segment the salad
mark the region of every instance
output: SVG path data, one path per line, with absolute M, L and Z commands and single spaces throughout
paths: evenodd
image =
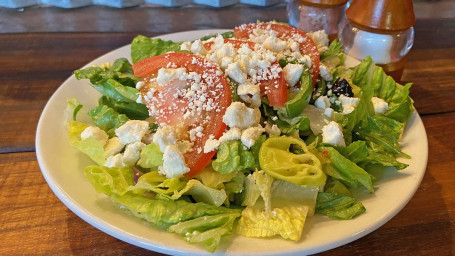
M 368 57 L 351 69 L 344 65 L 343 46 L 336 40 L 329 44 L 327 36 L 322 30 L 306 34 L 286 24 L 269 22 L 242 25 L 230 32 L 207 36 L 191 42 L 176 42 L 137 36 L 131 44 L 131 61 L 122 57 L 110 63 L 74 71 L 76 79 L 88 79 L 93 87 L 101 93 L 97 107 L 86 111 L 76 98 L 68 99 L 68 109 L 72 116 L 67 125 L 71 144 L 93 160 L 95 164 L 85 167 L 84 174 L 95 189 L 111 198 L 113 203 L 160 229 L 177 234 L 187 241 L 204 247 L 209 251 L 215 251 L 222 238 L 233 233 L 249 237 L 276 237 L 299 241 L 307 219 L 317 213 L 339 221 L 354 218 L 368 210 L 352 194 L 353 190 L 363 190 L 367 193 L 374 193 L 374 168 L 395 167 L 398 171 L 408 166 L 398 161 L 397 157 L 409 157 L 400 150 L 399 141 L 406 123 L 413 111 L 412 100 L 409 96 L 410 84 L 399 85 Z M 80 115 L 81 108 L 90 118 Z

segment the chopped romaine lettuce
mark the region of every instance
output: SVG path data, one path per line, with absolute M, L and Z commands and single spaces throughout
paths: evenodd
M 401 122 L 406 122 L 409 118 L 413 111 L 412 100 L 409 96 L 409 90 L 412 84 L 407 84 L 403 86 L 397 83 L 389 76 L 384 73 L 383 69 L 375 65 L 370 57 L 366 57 L 355 69 L 354 76 L 351 78 L 354 83 L 362 88 L 367 87 L 371 88 L 374 91 L 372 96 L 378 97 L 384 100 L 389 104 L 388 109 L 385 114 L 385 116 Z
M 244 149 L 242 143 L 238 140 L 234 140 L 220 144 L 217 154 L 217 159 L 212 162 L 212 166 L 214 170 L 223 174 L 227 174 L 232 172 L 239 171 L 254 170 L 256 167 L 256 161 L 254 156 L 251 151 Z
M 300 239 L 306 219 L 308 210 L 308 206 L 288 206 L 290 207 L 275 208 L 269 213 L 253 207 L 248 207 L 243 210 L 242 215 L 238 223 L 237 232 L 244 236 L 251 237 L 272 237 L 278 235 L 286 239 L 297 241 Z
M 140 157 L 137 164 L 140 166 L 144 168 L 150 168 L 154 169 L 158 167 L 163 165 L 163 154 L 160 149 L 158 145 L 155 143 L 150 143 L 143 148 L 140 154 Z
M 95 162 L 100 165 L 104 165 L 105 161 L 105 154 L 103 146 L 99 141 L 92 137 L 87 138 L 83 140 L 81 138 L 81 133 L 89 126 L 85 124 L 75 121 L 71 121 L 67 123 L 67 127 L 70 140 L 70 144 L 75 147 L 83 153 L 89 156 Z
M 101 105 L 89 111 L 89 115 L 97 126 L 101 129 L 105 131 L 111 136 L 114 136 L 115 134 L 114 130 L 119 127 L 130 119 L 126 115 L 120 114 L 111 108 L 105 105 Z
M 351 219 L 365 212 L 365 208 L 361 202 L 359 202 L 354 198 L 350 196 L 334 193 L 323 193 L 318 193 L 318 198 L 316 206 L 316 212 L 327 216 L 333 219 L 337 219 L 344 220 Z
M 341 154 L 335 149 L 330 147 L 322 147 L 318 150 L 325 152 L 329 160 L 329 163 L 323 164 L 323 169 L 326 174 L 345 183 L 351 187 L 357 187 L 361 185 L 368 189 L 372 194 L 374 191 L 373 184 L 373 176 L 368 173 L 353 162 L 348 159 Z
M 131 57 L 133 64 L 143 59 L 150 57 L 155 56 L 169 52 L 179 52 L 181 43 L 177 42 L 170 41 L 165 41 L 159 38 L 153 39 L 141 35 L 137 35 L 133 40 L 131 46 Z

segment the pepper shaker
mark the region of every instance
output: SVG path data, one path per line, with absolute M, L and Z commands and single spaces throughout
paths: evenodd
M 396 80 L 401 80 L 402 75 L 405 64 L 405 57 L 413 45 L 414 37 L 414 31 L 413 27 L 415 19 L 412 0 L 354 0 L 346 12 L 346 18 L 339 24 L 339 37 L 344 46 L 345 53 L 359 60 L 364 58 L 370 56 L 376 64 L 382 67 L 387 74 L 391 76 Z
M 320 30 L 324 30 L 328 36 L 330 41 L 331 41 L 337 37 L 338 24 L 344 17 L 347 0 L 289 0 L 287 7 L 290 25 L 291 25 L 307 33 L 308 32 Z

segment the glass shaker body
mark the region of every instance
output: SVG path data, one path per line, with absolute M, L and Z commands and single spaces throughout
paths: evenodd
M 338 35 L 338 23 L 343 20 L 345 15 L 346 4 L 334 5 L 325 5 L 305 3 L 304 1 L 294 0 L 289 0 L 287 7 L 289 18 L 289 24 L 305 32 L 324 30 L 329 37 L 329 41 L 335 39 Z
M 345 18 L 339 25 L 339 37 L 340 41 L 343 45 L 346 54 L 358 60 L 361 60 L 370 55 L 372 59 L 377 65 L 382 66 L 385 72 L 390 75 L 396 80 L 400 80 L 402 75 L 405 63 L 405 57 L 413 45 L 414 39 L 414 31 L 413 27 L 403 31 L 387 31 L 387 33 L 380 31 L 367 30 L 357 26 Z

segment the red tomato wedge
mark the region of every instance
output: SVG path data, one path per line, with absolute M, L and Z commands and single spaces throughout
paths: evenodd
M 265 93 L 269 101 L 269 106 L 279 107 L 283 107 L 286 102 L 288 98 L 287 88 L 287 84 L 284 78 L 281 68 L 277 62 L 274 62 L 266 71 L 266 73 L 275 73 L 270 70 L 280 70 L 273 78 L 269 78 L 258 82 L 260 86 L 261 90 L 261 94 Z M 251 41 L 229 38 L 224 39 L 224 43 L 232 43 L 235 49 L 240 48 L 243 44 L 247 44 L 251 50 L 254 50 L 256 43 Z M 214 41 L 204 43 L 204 47 L 209 50 L 213 47 Z
M 234 34 L 235 38 L 242 39 L 249 39 L 249 35 L 253 33 L 253 29 L 272 30 L 277 32 L 277 37 L 284 40 L 288 40 L 291 39 L 295 41 L 300 45 L 299 49 L 302 55 L 308 55 L 312 62 L 311 69 L 313 85 L 316 83 L 319 75 L 319 61 L 320 57 L 319 52 L 316 45 L 313 40 L 309 37 L 303 32 L 291 26 L 273 23 L 252 23 L 250 24 L 245 24 L 234 28 Z
M 211 160 L 216 151 L 204 153 L 203 149 L 206 141 L 212 136 L 217 140 L 227 128 L 221 120 L 227 108 L 231 103 L 231 94 L 229 83 L 217 65 L 199 56 L 185 53 L 168 53 L 139 61 L 133 65 L 134 75 L 144 78 L 145 85 L 139 89 L 150 112 L 154 116 L 158 123 L 172 126 L 188 137 L 188 131 L 197 127 L 203 128 L 198 136 L 194 136 L 193 144 L 193 150 L 184 154 L 185 161 L 190 170 L 186 175 L 192 177 L 202 170 Z M 161 68 L 170 68 L 174 69 L 185 68 L 190 77 L 182 80 L 176 78 L 163 85 L 157 82 L 158 72 Z
M 288 98 L 287 84 L 284 78 L 283 72 L 279 70 L 278 76 L 275 78 L 264 80 L 260 82 L 261 93 L 265 93 L 269 101 L 269 105 L 276 107 L 283 107 L 286 102 Z M 276 62 L 271 65 L 270 69 L 281 69 L 280 65 Z

